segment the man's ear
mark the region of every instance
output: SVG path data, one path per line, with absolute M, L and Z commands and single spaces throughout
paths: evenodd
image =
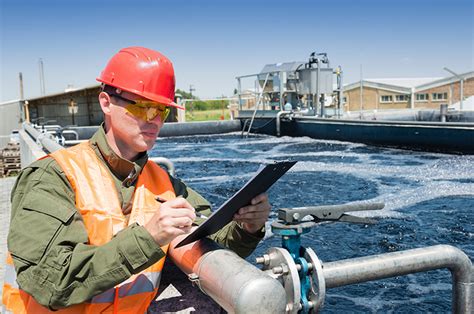
M 110 97 L 107 93 L 103 92 L 101 92 L 98 97 L 99 103 L 103 112 L 105 116 L 109 116 L 111 111 L 110 108 L 111 103 L 110 101 Z

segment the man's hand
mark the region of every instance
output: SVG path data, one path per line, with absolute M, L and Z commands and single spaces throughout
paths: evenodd
M 193 223 L 196 217 L 194 208 L 182 197 L 177 197 L 179 198 L 162 203 L 160 208 L 149 221 L 145 224 L 145 228 L 151 235 L 157 244 L 161 246 L 167 245 L 175 238 L 180 235 L 186 234 L 190 232 Z
M 248 232 L 253 234 L 259 231 L 265 224 L 269 216 L 271 206 L 268 200 L 268 197 L 266 193 L 262 193 L 257 196 L 251 200 L 251 204 L 247 206 L 241 208 L 234 216 L 234 220 L 242 224 L 243 228 Z

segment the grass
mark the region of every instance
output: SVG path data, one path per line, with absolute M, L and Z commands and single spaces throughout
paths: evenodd
M 228 109 L 224 109 L 224 117 L 223 114 L 223 110 L 221 109 L 209 110 L 202 111 L 192 110 L 187 109 L 189 110 L 186 110 L 186 120 L 187 122 L 194 121 L 203 121 L 224 120 L 230 120 L 230 113 Z

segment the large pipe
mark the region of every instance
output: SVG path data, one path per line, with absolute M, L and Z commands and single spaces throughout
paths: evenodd
M 34 127 L 27 123 L 24 123 L 23 125 L 26 132 L 33 138 L 38 142 L 40 143 L 42 147 L 50 153 L 51 153 L 61 148 L 63 147 L 57 143 L 52 137 L 51 134 L 46 133 L 42 133 L 36 130 Z
M 452 284 L 453 288 L 452 295 L 453 302 L 452 307 L 454 313 L 473 313 L 474 291 L 472 277 L 472 263 L 467 255 L 462 251 L 455 247 L 447 245 L 437 245 L 434 246 L 371 256 L 324 263 L 323 266 L 323 274 L 327 288 L 331 288 L 385 278 L 432 270 L 436 269 L 447 268 L 451 271 L 453 281 Z
M 183 136 L 194 135 L 219 134 L 241 131 L 241 125 L 240 121 L 234 120 L 232 121 L 226 120 L 224 121 L 213 121 L 195 122 L 173 123 L 165 123 L 159 133 L 159 137 Z
M 291 114 L 291 111 L 281 111 L 277 113 L 276 120 L 276 136 L 279 137 L 281 133 L 281 118 L 283 115 L 287 115 Z
M 206 238 L 188 245 L 178 248 L 174 248 L 181 238 L 177 238 L 172 243 L 169 250 L 169 256 L 178 267 L 205 293 L 229 313 L 284 313 L 286 308 L 286 293 L 282 285 L 275 279 L 269 276 L 231 251 L 220 247 L 214 242 Z
M 338 98 L 338 102 L 339 108 L 337 116 L 339 119 L 343 115 L 344 109 L 344 97 L 343 92 L 344 94 L 343 79 L 343 72 L 341 66 L 338 66 L 338 78 L 339 76 L 338 85 L 338 91 L 339 89 Z
M 172 161 L 166 158 L 162 157 L 149 157 L 150 160 L 160 165 L 166 166 L 167 170 L 171 176 L 175 176 L 175 174 L 176 174 L 174 165 Z
M 446 122 L 447 118 L 448 106 L 447 104 L 441 104 L 440 107 L 440 122 Z
M 315 115 L 317 115 L 317 110 L 318 106 L 322 106 L 320 108 L 320 114 L 323 119 L 325 116 L 324 110 L 324 106 L 320 101 L 320 76 L 321 78 L 320 72 L 320 68 L 322 61 L 319 57 L 316 58 L 317 62 L 316 81 L 316 98 Z

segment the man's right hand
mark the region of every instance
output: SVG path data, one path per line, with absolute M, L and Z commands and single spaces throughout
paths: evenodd
M 145 229 L 149 232 L 157 244 L 161 246 L 167 245 L 175 238 L 180 235 L 186 234 L 191 231 L 192 224 L 196 217 L 194 208 L 182 197 L 177 197 L 179 198 L 162 203 L 160 208 L 145 225 Z

